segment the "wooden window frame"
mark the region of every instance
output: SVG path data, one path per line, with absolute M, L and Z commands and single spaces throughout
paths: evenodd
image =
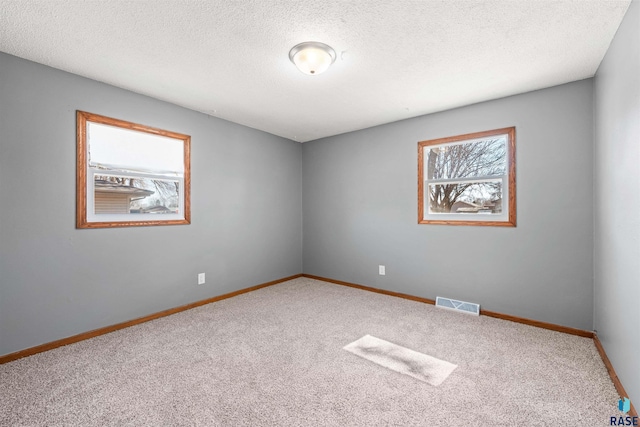
M 488 226 L 516 227 L 516 146 L 515 127 L 497 129 L 418 142 L 418 224 L 457 225 Z M 432 215 L 443 215 L 441 214 L 429 214 L 429 219 L 425 219 L 425 210 L 427 209 L 428 197 L 425 197 L 425 184 L 424 155 L 425 147 L 437 145 L 445 145 L 462 141 L 486 138 L 498 135 L 507 135 L 507 155 L 508 208 L 507 219 L 503 220 L 484 220 L 472 219 L 469 214 L 463 214 L 457 213 L 444 215 L 460 215 L 462 219 L 433 219 Z
M 77 123 L 76 204 L 76 228 L 82 229 L 91 228 L 105 228 L 174 225 L 190 224 L 191 220 L 190 191 L 191 184 L 190 163 L 190 148 L 191 136 L 108 117 L 82 111 L 76 111 Z M 133 131 L 141 132 L 182 141 L 183 145 L 184 177 L 182 178 L 183 198 L 180 202 L 183 211 L 178 219 L 145 219 L 110 221 L 107 213 L 104 221 L 90 221 L 87 215 L 88 203 L 87 190 L 87 181 L 89 165 L 88 153 L 89 143 L 87 139 L 87 131 L 88 123 L 96 123 Z

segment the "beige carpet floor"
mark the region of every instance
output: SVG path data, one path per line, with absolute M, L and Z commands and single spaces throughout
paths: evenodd
M 483 316 L 476 317 L 443 310 L 424 304 L 309 279 L 300 278 L 30 357 L 0 365 L 0 426 L 445 426 L 605 426 L 617 412 L 617 394 L 592 340 Z M 457 365 L 456 369 L 437 387 L 378 365 L 342 349 L 367 334 Z

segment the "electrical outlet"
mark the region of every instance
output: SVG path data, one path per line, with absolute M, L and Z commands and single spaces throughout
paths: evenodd
M 199 273 L 198 276 L 198 285 L 201 285 L 205 283 L 205 273 Z
M 386 270 L 384 265 L 379 265 L 379 275 L 384 275 L 386 274 Z

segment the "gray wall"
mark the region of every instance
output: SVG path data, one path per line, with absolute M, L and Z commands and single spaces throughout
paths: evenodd
M 592 155 L 593 125 L 592 83 L 591 79 L 315 141 L 303 144 L 304 273 L 311 274 L 431 298 L 444 296 L 480 303 L 485 309 L 587 330 L 592 330 L 593 298 L 593 159 Z M 426 225 L 417 225 L 417 141 L 505 127 L 516 125 L 517 182 L 517 228 Z M 378 264 L 387 266 L 386 276 L 378 276 Z
M 302 270 L 301 169 L 301 147 L 298 143 L 0 53 L 0 355 L 9 353 L 86 331 L 298 273 Z M 192 135 L 192 224 L 181 226 L 75 230 L 75 113 L 78 109 Z M 206 272 L 207 284 L 196 286 L 198 272 Z
M 640 407 L 640 169 L 640 4 L 634 0 L 631 5 L 596 75 L 595 82 L 595 192 L 595 329 L 617 373 L 636 408 Z

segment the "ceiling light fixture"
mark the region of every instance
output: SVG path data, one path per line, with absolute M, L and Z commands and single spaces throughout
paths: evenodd
M 326 71 L 336 58 L 336 53 L 331 47 L 323 43 L 317 42 L 304 42 L 295 46 L 290 50 L 289 55 L 290 60 L 294 63 L 299 70 L 308 75 L 316 75 Z

